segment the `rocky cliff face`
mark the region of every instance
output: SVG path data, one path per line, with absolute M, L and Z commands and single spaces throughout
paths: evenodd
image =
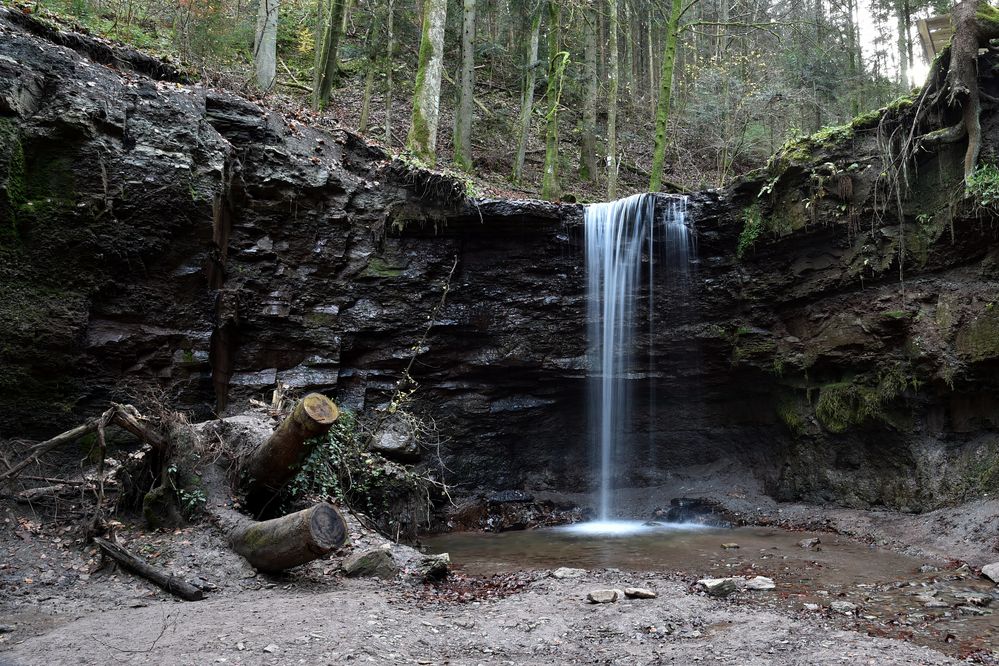
M 262 108 L 237 96 L 183 83 L 161 63 L 87 38 L 52 32 L 4 11 L 0 22 L 0 436 L 54 433 L 119 393 L 153 390 L 200 417 L 239 409 L 281 381 L 298 390 L 322 389 L 348 408 L 366 413 L 385 407 L 408 365 L 417 384 L 410 409 L 436 420 L 451 480 L 470 488 L 582 489 L 589 483 L 585 373 L 585 296 L 580 207 L 528 202 L 466 201 L 462 183 L 401 164 L 347 131 L 318 131 L 293 115 Z M 872 127 L 860 124 L 828 139 L 789 147 L 766 172 L 724 191 L 695 195 L 691 202 L 699 249 L 692 289 L 683 292 L 661 274 L 652 328 L 636 341 L 653 359 L 650 371 L 635 377 L 633 394 L 647 416 L 630 426 L 638 443 L 623 471 L 623 484 L 666 483 L 676 469 L 725 461 L 754 472 L 777 497 L 922 509 L 999 487 L 996 374 L 999 351 L 999 306 L 995 306 L 998 248 L 993 211 L 951 201 L 958 174 L 952 154 L 928 155 L 903 216 L 882 207 L 881 164 Z

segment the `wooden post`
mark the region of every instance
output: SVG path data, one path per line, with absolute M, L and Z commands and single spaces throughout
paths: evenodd
M 309 451 L 308 440 L 326 433 L 339 416 L 339 411 L 332 401 L 317 392 L 305 396 L 296 406 L 292 412 L 278 427 L 266 442 L 247 455 L 243 462 L 242 470 L 249 496 L 256 498 L 268 497 L 278 492 L 287 481 L 294 477 Z

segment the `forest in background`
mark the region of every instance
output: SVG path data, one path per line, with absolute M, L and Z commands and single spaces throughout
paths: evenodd
M 925 69 L 914 22 L 950 8 L 916 0 L 765 0 L 273 0 L 46 0 L 16 7 L 43 16 L 54 14 L 100 36 L 118 39 L 178 61 L 205 81 L 281 105 L 315 109 L 309 119 L 322 125 L 333 121 L 416 161 L 467 173 L 479 189 L 509 196 L 540 195 L 550 199 L 602 200 L 639 191 L 721 186 L 739 174 L 760 166 L 783 142 L 877 108 L 910 91 L 914 74 Z

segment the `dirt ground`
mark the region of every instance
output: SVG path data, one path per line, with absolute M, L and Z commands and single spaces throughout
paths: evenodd
M 687 571 L 630 573 L 611 569 L 592 570 L 575 579 L 555 579 L 549 570 L 529 571 L 489 580 L 460 580 L 438 588 L 420 582 L 342 578 L 338 557 L 316 562 L 280 577 L 261 576 L 226 548 L 212 528 L 204 525 L 168 532 L 149 532 L 124 524 L 117 531 L 128 548 L 209 590 L 205 601 L 183 602 L 112 566 L 101 566 L 100 556 L 67 524 L 77 522 L 72 515 L 33 514 L 22 507 L 10 507 L 3 513 L 0 543 L 0 664 L 424 664 L 947 664 L 969 654 L 978 663 L 996 663 L 998 646 L 984 643 L 961 653 L 948 648 L 946 637 L 937 650 L 908 641 L 873 636 L 864 618 L 804 610 L 780 590 L 763 597 L 744 592 L 719 600 L 696 591 L 693 582 L 706 572 Z M 949 536 L 931 532 L 941 517 L 926 518 L 927 534 L 914 530 L 912 516 L 827 512 L 814 507 L 782 506 L 769 517 L 845 527 L 867 541 L 907 534 L 911 551 L 974 554 L 973 534 L 961 532 L 967 525 L 948 513 Z M 593 589 L 631 585 L 652 588 L 659 598 L 590 605 L 585 595 Z M 382 539 L 352 523 L 352 549 L 378 544 Z M 979 539 L 976 558 L 986 560 L 991 546 Z M 879 635 L 907 636 L 904 626 Z M 986 509 L 973 507 L 967 513 L 978 516 Z

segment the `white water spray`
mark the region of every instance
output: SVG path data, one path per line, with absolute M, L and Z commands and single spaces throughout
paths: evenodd
M 687 209 L 685 196 L 667 200 L 661 219 L 657 219 L 657 199 L 655 195 L 643 194 L 612 202 L 590 205 L 585 208 L 585 238 L 588 306 L 588 350 L 590 365 L 589 381 L 591 429 L 598 455 L 599 479 L 598 514 L 600 523 L 614 518 L 613 494 L 616 463 L 626 460 L 631 447 L 630 424 L 634 422 L 628 381 L 644 370 L 648 376 L 650 409 L 655 410 L 654 356 L 650 347 L 646 356 L 647 369 L 639 367 L 640 354 L 635 351 L 636 315 L 643 285 L 647 292 L 648 341 L 654 338 L 656 323 L 656 280 L 682 281 L 684 288 L 689 280 L 689 262 L 693 240 L 686 223 Z M 656 261 L 665 261 L 664 277 L 656 272 Z M 642 280 L 642 262 L 647 264 L 647 281 Z M 650 448 L 654 448 L 654 432 L 649 428 Z M 648 422 L 654 423 L 654 412 Z

